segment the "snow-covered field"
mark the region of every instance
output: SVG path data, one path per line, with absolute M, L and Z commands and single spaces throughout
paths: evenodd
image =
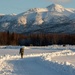
M 19 53 L 20 46 L 0 46 L 0 75 L 75 75 L 75 46 L 72 46 L 68 45 L 64 47 L 61 45 L 62 46 L 53 45 L 52 46 L 38 47 L 37 46 L 33 47 L 25 47 L 24 56 L 23 60 L 22 58 L 21 60 Z

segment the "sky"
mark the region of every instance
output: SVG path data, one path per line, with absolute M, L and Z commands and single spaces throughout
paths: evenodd
M 19 14 L 28 10 L 32 8 L 36 8 L 41 7 L 39 8 L 44 8 L 54 3 L 59 4 L 67 8 L 75 8 L 75 0 L 0 0 L 0 14 L 11 14 L 16 13 L 14 14 Z

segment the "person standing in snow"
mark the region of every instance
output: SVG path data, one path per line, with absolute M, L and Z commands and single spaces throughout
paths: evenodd
M 22 48 L 20 48 L 20 50 L 19 54 L 21 54 L 21 58 L 23 58 L 24 52 L 24 47 Z

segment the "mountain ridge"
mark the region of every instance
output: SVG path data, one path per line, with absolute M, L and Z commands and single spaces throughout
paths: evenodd
M 75 33 L 74 30 L 75 32 L 75 26 L 74 28 L 75 22 L 75 9 L 72 8 L 68 9 L 70 8 L 65 8 L 62 6 L 58 4 L 51 4 L 51 5 L 45 8 L 34 8 L 28 10 L 28 11 L 15 15 L 17 14 L 8 15 L 0 14 L 0 32 L 9 31 L 9 32 L 22 33 L 26 34 L 29 33 L 27 34 L 34 33 L 57 33 L 55 32 L 60 33 Z M 46 29 L 47 27 L 47 31 Z M 69 30 L 66 30 L 67 29 Z

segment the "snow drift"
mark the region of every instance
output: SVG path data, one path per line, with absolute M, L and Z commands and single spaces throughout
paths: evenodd
M 57 51 L 57 49 L 61 48 L 62 50 L 62 46 L 51 46 L 52 47 L 48 46 L 50 47 L 43 47 L 44 51 L 45 50 L 49 49 L 47 48 L 51 49 L 49 48 L 53 49 L 53 48 L 55 49 L 54 47 L 56 47 L 56 51 L 56 52 L 45 53 L 41 53 L 37 54 L 39 53 L 33 53 L 32 55 L 32 53 L 24 55 L 24 58 L 22 59 L 21 60 L 20 55 L 4 55 L 0 56 L 0 75 L 39 75 L 37 74 L 42 75 L 49 75 L 47 74 L 52 75 L 74 75 L 75 73 L 75 64 L 69 63 L 67 59 L 67 62 L 60 62 L 51 60 L 54 58 L 52 57 L 63 56 L 74 56 L 75 54 L 75 52 L 71 51 L 73 50 L 64 50 L 64 49 L 61 51 Z M 27 50 L 29 50 L 33 49 L 37 51 L 37 49 L 40 50 L 41 52 L 40 48 L 41 50 L 41 47 L 31 47 Z M 71 49 L 75 47 L 69 46 L 67 46 L 67 48 L 70 47 Z M 8 47 L 11 48 L 12 50 L 12 47 Z

